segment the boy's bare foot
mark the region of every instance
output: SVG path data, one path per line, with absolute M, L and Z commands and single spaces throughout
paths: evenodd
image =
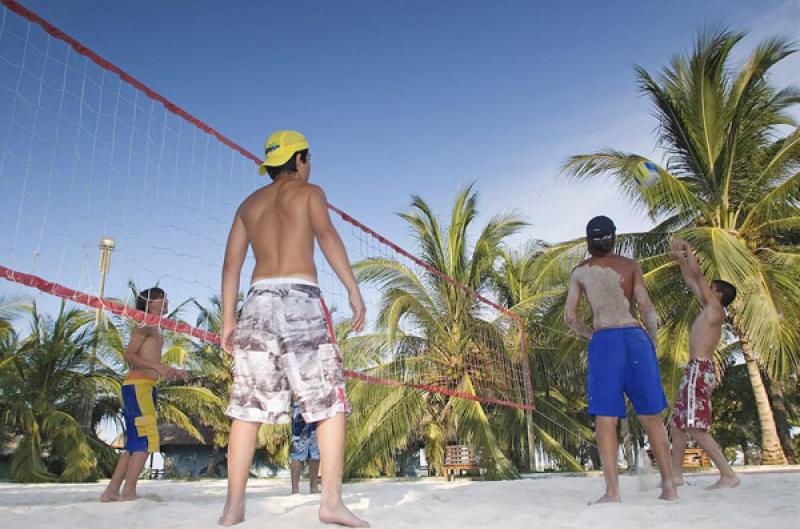
M 123 494 L 118 497 L 118 501 L 134 501 L 140 498 L 134 493 L 132 494 Z
M 310 494 L 318 494 L 321 492 L 319 488 L 317 487 L 310 487 L 310 491 L 309 489 Z
M 619 495 L 612 495 L 607 493 L 602 496 L 596 500 L 588 503 L 588 505 L 593 505 L 607 503 L 621 503 L 621 499 Z
M 226 502 L 222 516 L 218 520 L 218 524 L 226 527 L 236 525 L 244 521 L 245 515 L 244 505 L 233 507 L 229 506 Z
M 658 499 L 668 501 L 675 501 L 679 499 L 677 492 L 674 485 L 671 480 L 666 482 L 662 482 L 662 492 Z
M 299 494 L 299 489 L 295 489 L 293 488 L 291 492 L 292 495 Z
M 120 497 L 119 493 L 113 491 L 107 490 L 103 491 L 105 492 L 101 495 L 100 502 L 106 502 L 117 501 L 121 498 Z
M 364 527 L 371 527 L 369 523 L 361 519 L 350 511 L 341 503 L 334 508 L 331 508 L 321 505 L 319 511 L 319 521 L 326 524 L 336 524 L 348 527 L 355 527 L 359 528 Z
M 740 485 L 741 481 L 738 476 L 734 474 L 735 475 L 729 476 L 721 476 L 719 480 L 714 484 L 705 488 L 708 490 L 724 489 L 729 488 L 734 488 Z

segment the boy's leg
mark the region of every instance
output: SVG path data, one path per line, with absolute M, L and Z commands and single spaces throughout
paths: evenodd
M 125 475 L 125 480 L 120 499 L 126 501 L 137 499 L 136 490 L 139 476 L 143 469 L 149 454 L 148 452 L 134 452 L 130 454 Z
M 130 454 L 126 451 L 119 458 L 113 474 L 109 483 L 104 492 L 101 496 L 100 501 L 104 502 L 115 501 L 119 499 L 120 491 L 127 469 Z
M 683 466 L 684 454 L 688 441 L 688 436 L 684 431 L 673 424 L 671 427 L 672 449 L 672 471 L 673 483 L 677 486 L 681 486 L 685 483 L 682 477 L 682 470 Z
M 299 484 L 301 472 L 301 461 L 297 460 L 295 461 L 291 461 L 290 466 L 291 476 L 292 494 L 299 494 Z
M 722 450 L 718 444 L 706 431 L 691 428 L 690 432 L 692 437 L 709 456 L 720 471 L 720 478 L 717 483 L 708 487 L 708 489 L 731 488 L 738 486 L 740 484 L 740 480 L 726 459 Z
M 625 378 L 625 391 L 630 399 L 641 423 L 646 432 L 661 475 L 661 492 L 660 499 L 673 501 L 679 499 L 672 478 L 672 464 L 668 436 L 660 414 L 668 405 L 661 381 L 657 355 L 653 342 L 643 329 L 636 329 L 626 332 L 627 351 Z
M 334 523 L 351 527 L 370 527 L 369 523 L 357 517 L 345 507 L 341 499 L 345 440 L 345 414 L 338 413 L 332 417 L 318 422 L 317 433 L 321 455 L 322 477 L 322 497 L 319 512 L 319 520 L 325 523 Z
M 603 473 L 606 485 L 606 493 L 593 503 L 617 502 L 621 501 L 619 486 L 618 467 L 617 461 L 618 447 L 617 429 L 618 417 L 600 416 L 596 416 L 596 436 L 603 469 Z
M 595 431 L 606 487 L 605 494 L 592 503 L 621 502 L 618 472 L 618 444 L 617 427 L 620 417 L 625 416 L 626 410 L 624 395 L 626 334 L 628 329 L 606 329 L 593 333 L 588 348 L 587 392 L 589 409 L 588 414 L 595 416 Z
M 639 420 L 645 429 L 651 447 L 655 456 L 660 471 L 662 486 L 662 493 L 659 499 L 670 500 L 677 500 L 678 496 L 672 480 L 672 475 L 670 449 L 666 430 L 660 416 L 656 415 L 639 415 Z
M 238 524 L 244 520 L 245 502 L 245 490 L 254 454 L 258 431 L 261 423 L 233 420 L 229 436 L 228 451 L 228 490 L 226 502 L 222 516 L 219 521 L 220 525 L 227 526 Z
M 320 492 L 318 485 L 318 479 L 320 463 L 320 460 L 316 459 L 309 459 L 309 485 L 311 494 L 315 494 Z

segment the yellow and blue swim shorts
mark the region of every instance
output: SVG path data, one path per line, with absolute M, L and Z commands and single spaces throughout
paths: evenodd
M 126 427 L 127 438 L 125 448 L 129 453 L 138 452 L 158 452 L 160 443 L 155 405 L 156 399 L 156 387 L 157 381 L 149 379 L 130 379 L 126 377 L 122 386 L 123 414 Z

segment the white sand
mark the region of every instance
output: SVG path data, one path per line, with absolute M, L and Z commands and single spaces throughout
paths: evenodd
M 688 477 L 689 486 L 680 488 L 682 499 L 677 504 L 658 501 L 652 473 L 646 478 L 648 490 L 642 492 L 642 479 L 625 475 L 622 479 L 624 504 L 587 506 L 587 502 L 601 495 L 603 482 L 600 476 L 582 477 L 553 476 L 507 482 L 481 482 L 462 479 L 453 484 L 434 479 L 413 480 L 379 480 L 347 484 L 345 488 L 346 501 L 356 513 L 370 520 L 375 528 L 461 529 L 466 528 L 606 528 L 623 529 L 666 528 L 683 529 L 746 528 L 775 529 L 800 527 L 800 473 L 748 473 L 742 475 L 742 487 L 725 491 L 708 491 L 701 489 L 717 480 L 714 474 Z M 0 484 L 0 526 L 4 529 L 52 528 L 153 529 L 178 528 L 193 529 L 214 528 L 224 500 L 226 484 L 223 480 L 188 482 L 144 481 L 140 485 L 140 494 L 146 497 L 136 502 L 101 504 L 97 500 L 105 484 L 53 485 Z M 284 479 L 251 480 L 248 492 L 248 519 L 238 527 L 279 529 L 321 528 L 316 519 L 318 496 L 288 494 L 289 482 Z

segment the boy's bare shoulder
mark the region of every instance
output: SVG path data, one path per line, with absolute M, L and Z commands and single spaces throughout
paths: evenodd
M 634 273 L 641 268 L 640 264 L 634 259 L 627 257 L 619 255 L 609 256 L 611 260 L 610 265 L 615 268 L 616 268 L 618 272 L 625 273 Z
M 638 262 L 634 259 L 624 256 L 616 254 L 610 257 L 619 263 L 628 266 L 635 267 L 639 266 Z
M 237 215 L 238 215 L 245 211 L 264 198 L 269 191 L 267 190 L 275 184 L 269 184 L 254 191 L 243 200 L 237 210 Z
M 725 315 L 725 310 L 720 300 L 716 296 L 710 295 L 712 296 L 706 296 L 706 303 L 702 311 L 710 315 L 715 319 L 723 320 Z
M 314 195 L 324 197 L 325 193 L 323 189 L 319 185 L 306 182 L 302 183 L 305 187 L 306 192 L 310 194 L 310 195 Z
M 286 184 L 282 191 L 284 199 L 288 199 L 292 202 L 297 203 L 308 204 L 311 200 L 318 199 L 316 200 L 326 201 L 324 192 L 320 186 L 304 181 L 293 181 Z
M 588 258 L 583 261 L 575 266 L 572 270 L 571 274 L 575 272 L 579 269 L 586 266 L 587 265 L 592 261 L 592 258 Z
M 144 339 L 150 338 L 156 336 L 160 334 L 158 327 L 150 325 L 143 324 L 141 325 L 137 324 L 134 328 L 132 332 L 131 336 L 138 334 Z
M 610 268 L 621 274 L 625 275 L 633 273 L 639 268 L 638 262 L 633 259 L 615 254 L 598 258 L 593 256 L 586 259 L 574 267 L 571 274 L 591 266 L 596 266 Z

